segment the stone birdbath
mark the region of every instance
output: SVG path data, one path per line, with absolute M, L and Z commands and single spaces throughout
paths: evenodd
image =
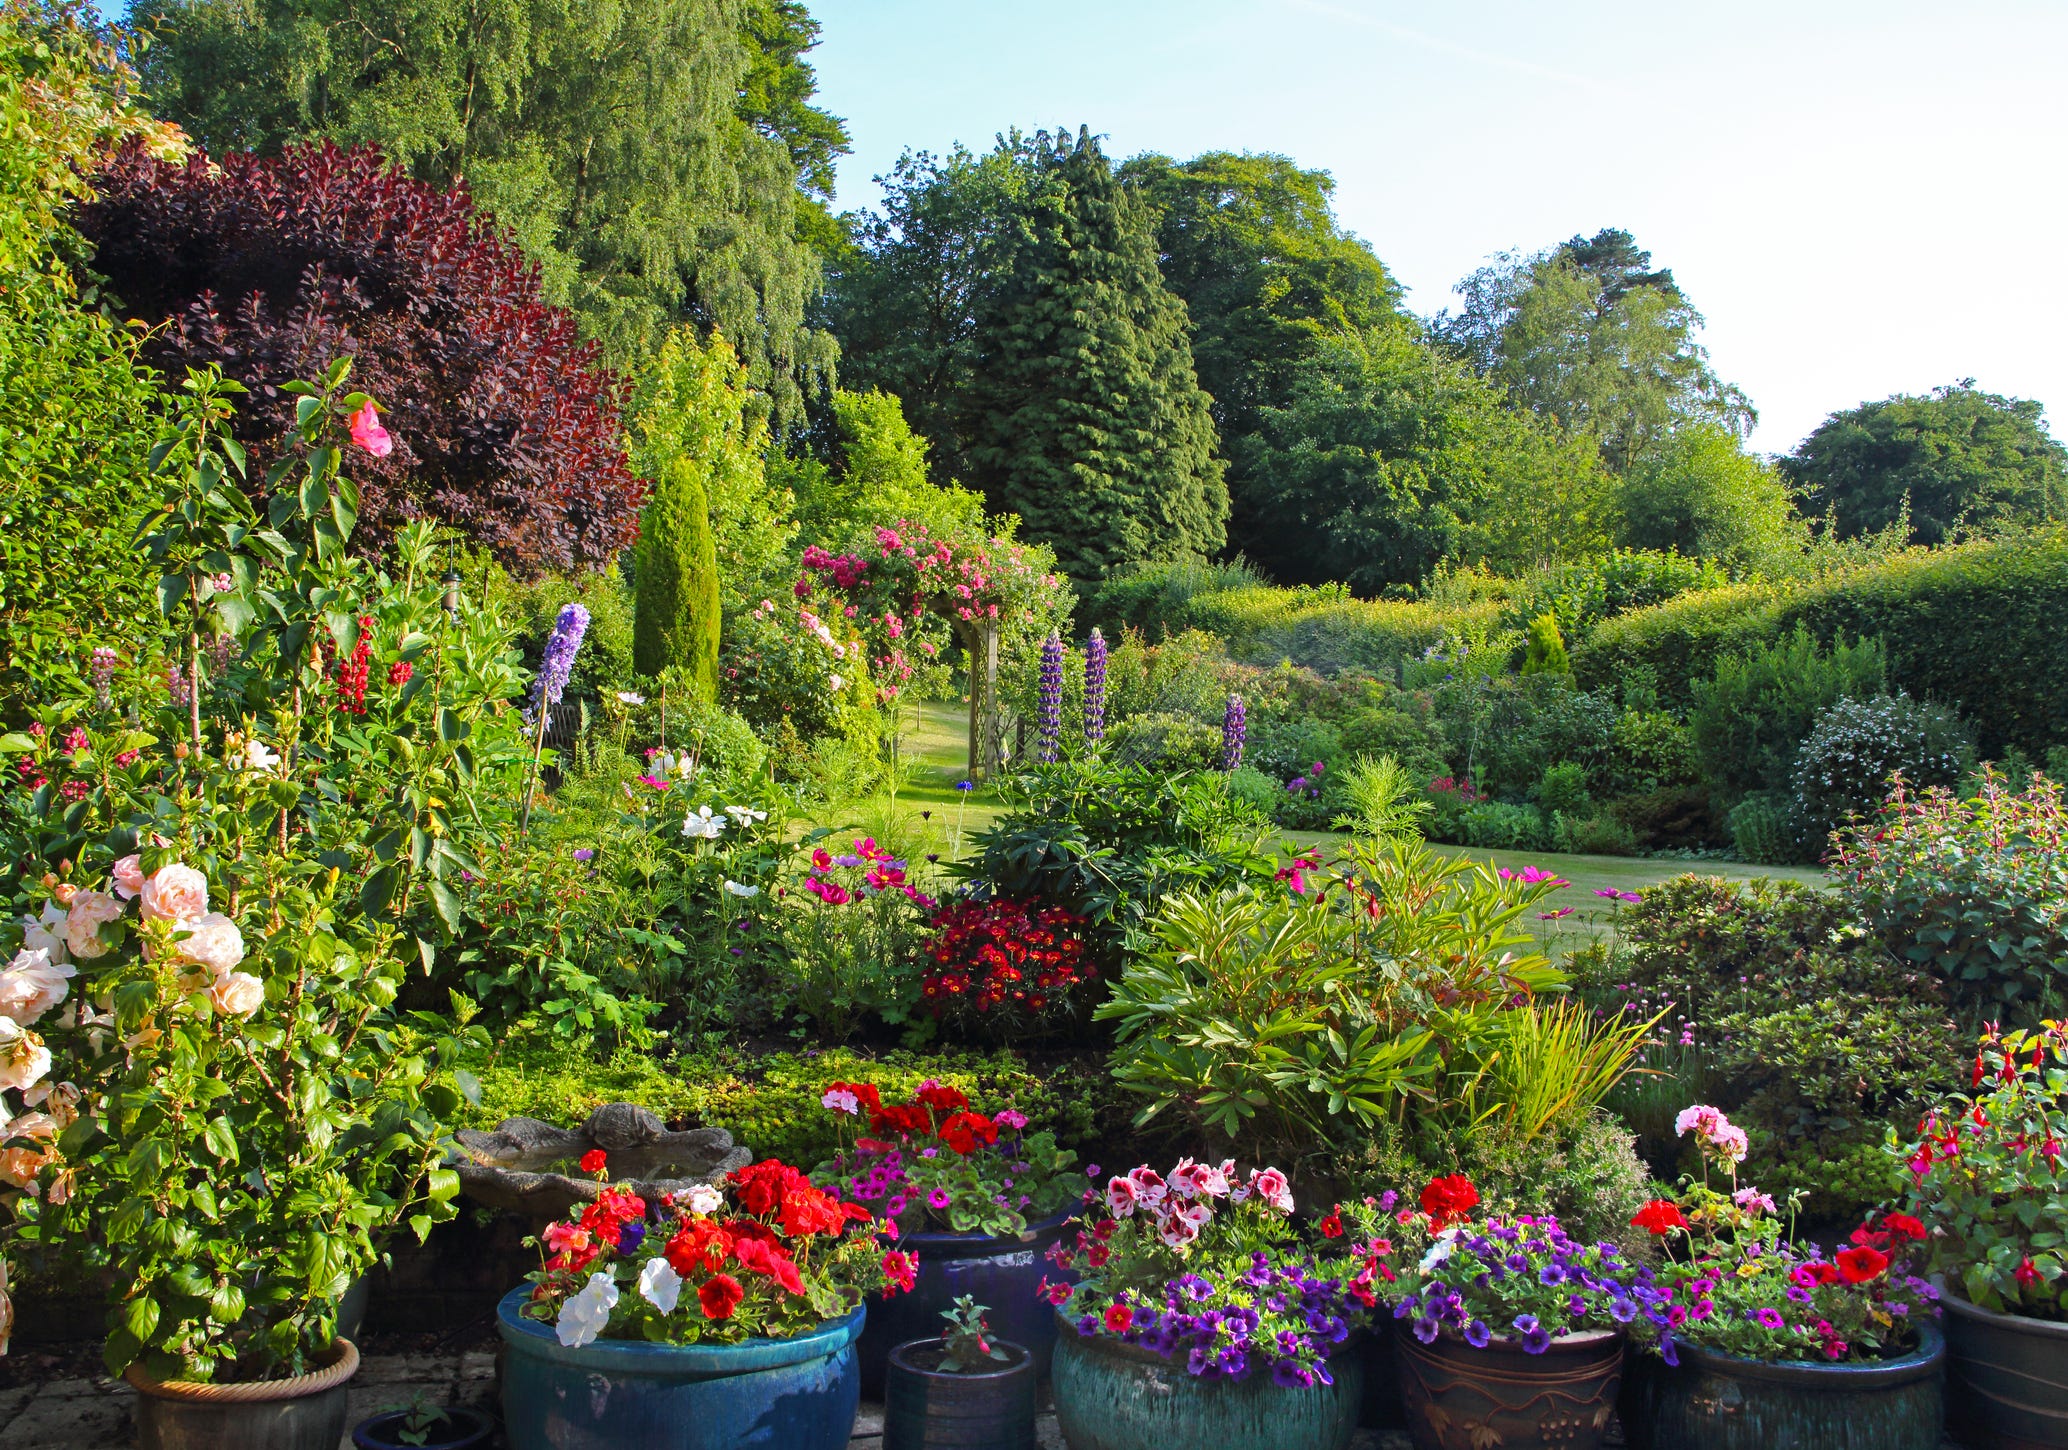
M 577 1130 L 526 1117 L 505 1118 L 493 1131 L 462 1129 L 455 1135 L 466 1155 L 454 1165 L 469 1196 L 488 1207 L 513 1210 L 543 1223 L 564 1218 L 575 1203 L 593 1200 L 606 1184 L 592 1175 L 579 1175 L 578 1160 L 594 1148 L 608 1154 L 609 1185 L 629 1189 L 652 1204 L 668 1194 L 683 1195 L 696 1185 L 714 1183 L 751 1160 L 753 1154 L 720 1128 L 701 1128 L 673 1133 L 650 1109 L 621 1101 L 597 1107 Z

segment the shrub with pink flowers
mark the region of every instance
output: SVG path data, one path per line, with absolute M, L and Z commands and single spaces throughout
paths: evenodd
M 1048 1252 L 1053 1264 L 1077 1276 L 1076 1284 L 1043 1282 L 1042 1290 L 1083 1336 L 1106 1335 L 1168 1357 L 1192 1376 L 1239 1381 L 1258 1373 L 1287 1388 L 1334 1384 L 1327 1360 L 1378 1302 L 1386 1245 L 1344 1242 L 1341 1222 L 1334 1214 L 1321 1222 L 1322 1247 L 1310 1246 L 1292 1220 L 1294 1198 L 1284 1173 L 1270 1167 L 1239 1172 L 1233 1160 L 1214 1165 L 1185 1159 L 1164 1175 L 1145 1165 L 1109 1178 L 1102 1197 L 1091 1191 L 1081 1230 Z
M 1006 1236 L 1021 1234 L 1030 1220 L 1048 1217 L 1076 1204 L 1083 1180 L 1073 1172 L 1076 1154 L 1058 1147 L 1052 1131 L 1030 1131 L 1027 1115 L 1011 1107 L 983 1114 L 961 1090 L 928 1078 L 904 1103 L 884 1103 L 878 1088 L 868 1083 L 832 1082 L 819 1098 L 838 1128 L 839 1150 L 814 1171 L 814 1179 L 875 1208 L 907 1232 L 941 1231 Z

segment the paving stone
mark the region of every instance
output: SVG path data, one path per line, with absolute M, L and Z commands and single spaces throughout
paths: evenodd
M 882 1436 L 884 1424 L 884 1407 L 881 1403 L 864 1401 L 859 1407 L 853 1433 L 855 1437 L 868 1436 Z
M 110 1450 L 133 1442 L 132 1411 L 133 1392 L 125 1388 L 116 1392 L 75 1395 L 38 1394 L 0 1429 L 0 1441 L 10 1450 Z

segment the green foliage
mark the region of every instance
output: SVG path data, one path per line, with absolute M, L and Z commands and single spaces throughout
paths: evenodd
M 1418 841 L 1353 847 L 1340 880 L 1321 890 L 1172 895 L 1149 924 L 1144 950 L 1130 960 L 1098 1018 L 1117 1022 L 1114 1073 L 1123 1086 L 1147 1099 L 1138 1122 L 1172 1110 L 1194 1129 L 1256 1161 L 1290 1161 L 1321 1151 L 1335 1139 L 1398 1118 L 1413 1100 L 1441 1100 L 1447 1061 L 1464 1044 L 1492 1028 L 1491 1018 L 1514 996 L 1554 986 L 1559 979 L 1518 923 L 1552 887 L 1498 877 L 1490 867 L 1438 856 Z
M 788 895 L 774 917 L 784 956 L 771 981 L 771 996 L 781 1012 L 809 1024 L 817 1041 L 834 1044 L 850 1039 L 870 1019 L 897 1028 L 910 1020 L 921 999 L 922 954 L 932 901 L 891 887 L 869 887 L 865 880 L 878 876 L 882 862 L 853 865 L 866 840 L 857 840 L 851 853 L 833 841 L 832 864 L 805 874 L 817 857 L 794 856 L 786 879 Z M 818 848 L 832 833 L 822 830 L 806 833 L 799 848 Z M 803 890 L 809 878 L 838 886 L 837 893 L 821 895 Z M 894 858 L 889 862 L 903 872 L 907 864 Z
M 0 713 L 19 722 L 24 708 L 54 697 L 84 695 L 83 666 L 93 644 L 122 649 L 147 644 L 157 629 L 148 567 L 129 546 L 139 510 L 129 482 L 143 472 L 162 404 L 150 373 L 136 364 L 133 342 L 79 292 L 68 266 L 83 246 L 63 217 L 66 206 L 87 191 L 83 177 L 103 151 L 125 137 L 141 136 L 160 154 L 174 154 L 178 145 L 134 108 L 129 69 L 79 15 L 12 3 L 0 8 L 0 132 L 9 139 L 0 160 Z
M 1709 676 L 1722 656 L 1784 637 L 1800 623 L 1827 644 L 1839 636 L 1879 638 L 1888 650 L 1887 686 L 1954 707 L 1970 724 L 1985 756 L 2016 746 L 2039 758 L 2051 744 L 2068 742 L 2068 696 L 2058 685 L 2068 677 L 2068 635 L 2053 625 L 2068 607 L 2068 533 L 2052 529 L 2023 537 L 1873 558 L 1818 578 L 1772 584 L 1743 584 L 1684 597 L 1605 622 L 1574 654 L 1582 685 L 1597 689 L 1649 666 L 1667 703 L 1684 706 L 1687 682 Z
M 1900 695 L 1842 699 L 1820 714 L 1798 753 L 1793 775 L 1796 803 L 1802 826 L 1818 844 L 1851 818 L 1875 818 L 1889 794 L 1892 777 L 1899 773 L 1912 790 L 1956 787 L 1975 762 L 1972 743 L 1957 717 L 1945 708 Z
M 1590 991 L 1628 1010 L 1644 1017 L 1667 1003 L 1688 1024 L 1700 1062 L 1698 1081 L 1683 1073 L 1681 1103 L 1713 1101 L 1751 1134 L 1753 1157 L 1775 1165 L 1760 1176 L 1768 1191 L 1801 1188 L 1810 1193 L 1809 1212 L 1834 1216 L 1861 1211 L 1886 1195 L 1885 1185 L 1860 1195 L 1854 1164 L 1861 1149 L 1879 1143 L 1890 1121 L 1913 1122 L 1918 1101 L 1956 1080 L 1960 1048 L 1945 994 L 1929 971 L 1891 956 L 1838 896 L 1786 881 L 1735 882 L 1690 874 L 1648 888 L 1641 903 L 1622 911 L 1619 924 L 1624 950 L 1587 969 Z M 1656 1150 L 1676 1154 L 1684 1145 L 1669 1131 Z
M 1779 464 L 1813 512 L 1833 514 L 1842 537 L 1856 537 L 1907 522 L 1911 541 L 1931 546 L 1950 541 L 1957 533 L 2060 520 L 2068 514 L 2068 450 L 2048 433 L 2041 403 L 1977 391 L 1971 379 L 1921 395 L 1899 395 L 1833 414 Z
M 1788 791 L 1798 750 L 1819 716 L 1839 700 L 1877 694 L 1886 686 L 1887 656 L 1879 640 L 1867 639 L 1848 645 L 1842 635 L 1827 652 L 1803 626 L 1792 634 L 1719 661 L 1712 679 L 1695 681 L 1689 722 L 1707 781 L 1724 800 L 1732 803 L 1755 791 Z
M 1799 823 L 1792 798 L 1765 792 L 1756 792 L 1747 796 L 1730 809 L 1726 821 L 1736 859 L 1757 864 L 1789 864 L 1802 860 L 1809 844 Z
M 2068 1318 L 2068 1256 L 2059 1231 L 2068 1202 L 2061 1174 L 2059 1145 L 2068 1139 L 2068 1115 L 2061 1106 L 2068 1089 L 2068 1061 L 2057 1026 L 2036 1033 L 1987 1031 L 1975 1058 L 1973 1095 L 1942 1096 L 1914 1134 L 1890 1132 L 1884 1168 L 1892 1177 L 1897 1162 L 1907 1169 L 1912 1187 L 1906 1206 L 1930 1226 L 1928 1268 L 1946 1274 L 1949 1289 L 1986 1310 L 2056 1322 Z
M 1422 794 L 1423 780 L 1390 754 L 1374 757 L 1359 754 L 1339 774 L 1339 786 L 1347 810 L 1333 824 L 1368 840 L 1381 841 L 1421 836 L 1423 820 L 1433 808 Z
M 1520 629 L 1545 612 L 1552 613 L 1564 638 L 1574 641 L 1585 639 L 1600 621 L 1700 590 L 1722 587 L 1729 580 L 1714 563 L 1671 552 L 1619 548 L 1565 565 L 1538 571 L 1524 579 L 1501 617 L 1504 626 Z
M 742 349 L 753 384 L 771 395 L 784 420 L 801 412 L 802 382 L 831 364 L 830 340 L 804 326 L 805 301 L 818 280 L 818 260 L 805 235 L 811 206 L 798 191 L 800 168 L 813 186 L 844 141 L 838 122 L 809 106 L 811 71 L 798 60 L 810 41 L 809 19 L 782 5 L 676 0 L 606 11 L 571 4 L 466 6 L 450 0 L 400 9 L 363 0 L 145 0 L 133 12 L 140 26 L 163 26 L 163 39 L 146 57 L 145 81 L 158 107 L 214 150 L 251 148 L 271 155 L 293 140 L 373 141 L 418 178 L 443 188 L 461 179 L 541 265 L 549 301 L 572 308 L 621 361 L 660 345 L 669 327 L 686 319 L 720 329 Z
M 1343 580 L 1363 595 L 1425 581 L 1443 564 L 1485 561 L 1500 567 L 1524 567 L 1580 555 L 1608 542 L 1602 523 L 1607 485 L 1594 444 L 1510 409 L 1501 394 L 1454 360 L 1405 331 L 1391 330 L 1319 342 L 1282 401 L 1260 410 L 1258 431 L 1244 449 L 1248 484 L 1241 536 L 1246 554 L 1275 578 L 1290 584 Z
M 1463 843 L 1479 849 L 1537 851 L 1552 849 L 1551 822 L 1543 811 L 1533 805 L 1494 801 L 1481 801 L 1464 808 L 1459 828 Z
M 1944 980 L 1960 1002 L 1992 1016 L 2006 1008 L 2022 1021 L 2063 1015 L 2062 969 L 2068 955 L 2068 818 L 2063 815 L 2060 786 L 2041 776 L 2016 794 L 1986 771 L 1978 793 L 1964 800 L 1944 791 L 1895 793 L 1882 816 L 1840 836 L 1834 844 L 1832 872 L 1836 887 L 1853 911 L 1899 958 Z
M 469 1055 L 464 1064 L 480 1081 L 480 1103 L 466 1109 L 466 1121 L 485 1126 L 517 1114 L 576 1125 L 593 1108 L 612 1101 L 642 1102 L 667 1120 L 724 1128 L 757 1155 L 796 1164 L 827 1160 L 839 1147 L 838 1125 L 819 1103 L 829 1081 L 873 1083 L 887 1100 L 910 1098 L 929 1077 L 964 1092 L 975 1101 L 1015 1106 L 1033 1121 L 1049 1127 L 1066 1148 L 1108 1150 L 1125 1115 L 1111 1079 L 1094 1063 L 1035 1064 L 1010 1052 L 862 1052 L 846 1047 L 754 1054 L 727 1049 L 693 1050 L 671 1061 L 643 1048 L 622 1047 L 601 1063 L 570 1054 L 560 1039 L 529 1024 L 519 1024 L 494 1051 Z
M 1620 473 L 1675 425 L 1688 420 L 1721 422 L 1742 435 L 1757 418 L 1743 392 L 1717 378 L 1695 336 L 1703 321 L 1667 269 L 1650 270 L 1651 258 L 1626 231 L 1606 227 L 1591 238 L 1577 237 L 1532 257 L 1506 253 L 1459 284 L 1462 310 L 1438 318 L 1435 332 L 1523 407 L 1598 438 L 1611 465 Z
M 1020 515 L 1028 538 L 1055 547 L 1062 571 L 1079 580 L 1098 580 L 1119 564 L 1212 554 L 1224 544 L 1227 495 L 1206 396 L 1195 379 L 1183 305 L 1162 285 L 1151 224 L 1141 202 L 1122 187 L 1092 136 L 1082 131 L 1075 142 L 1040 134 L 1033 141 L 1036 172 L 1000 244 L 995 272 L 976 297 L 980 366 L 969 384 L 971 472 L 992 510 Z
M 1560 634 L 1556 617 L 1548 612 L 1531 620 L 1527 632 L 1527 644 L 1521 671 L 1523 675 L 1542 674 L 1563 677 L 1570 674 L 1570 666 L 1564 642 Z
M 1701 779 L 1696 747 L 1692 732 L 1666 712 L 1655 710 L 1627 710 L 1615 720 L 1608 747 L 1609 765 L 1604 789 L 1615 795 L 1639 794 L 1695 784 Z
M 955 539 L 985 536 L 993 532 L 985 516 L 982 498 L 959 486 L 938 486 L 929 478 L 929 440 L 911 431 L 898 397 L 875 390 L 864 392 L 834 391 L 830 405 L 837 442 L 829 467 L 807 459 L 796 463 L 793 483 L 802 540 L 838 552 L 873 544 L 875 528 L 917 524 L 931 537 Z
M 679 671 L 692 699 L 714 700 L 717 693 L 721 616 L 719 586 L 707 501 L 691 466 L 682 459 L 667 465 L 647 511 L 635 568 L 639 607 L 635 617 L 635 664 L 641 674 L 657 676 L 671 669 Z
M 1620 542 L 1635 549 L 1674 551 L 1691 559 L 1716 561 L 1737 570 L 1755 569 L 1782 556 L 1800 551 L 1807 537 L 1786 481 L 1763 459 L 1745 450 L 1737 433 L 1718 423 L 1691 422 L 1672 429 L 1633 461 L 1617 492 Z

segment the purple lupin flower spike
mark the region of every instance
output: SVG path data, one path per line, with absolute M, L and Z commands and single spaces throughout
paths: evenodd
M 1039 685 L 1038 727 L 1040 746 L 1039 760 L 1044 764 L 1054 764 L 1060 759 L 1061 715 L 1064 647 L 1058 635 L 1052 632 L 1041 646 Z
M 1246 714 L 1241 695 L 1231 694 L 1228 699 L 1223 723 L 1222 736 L 1223 751 L 1222 770 L 1232 773 L 1241 766 L 1246 730 Z
M 1087 743 L 1094 746 L 1103 741 L 1104 732 L 1105 700 L 1108 648 L 1099 630 L 1095 627 L 1091 632 L 1087 646 L 1084 694 L 1084 732 Z
M 527 699 L 525 717 L 528 722 L 536 718 L 542 701 L 548 709 L 560 701 L 570 677 L 575 659 L 590 622 L 590 615 L 585 607 L 577 603 L 570 603 L 562 609 L 544 650 L 539 670 Z

